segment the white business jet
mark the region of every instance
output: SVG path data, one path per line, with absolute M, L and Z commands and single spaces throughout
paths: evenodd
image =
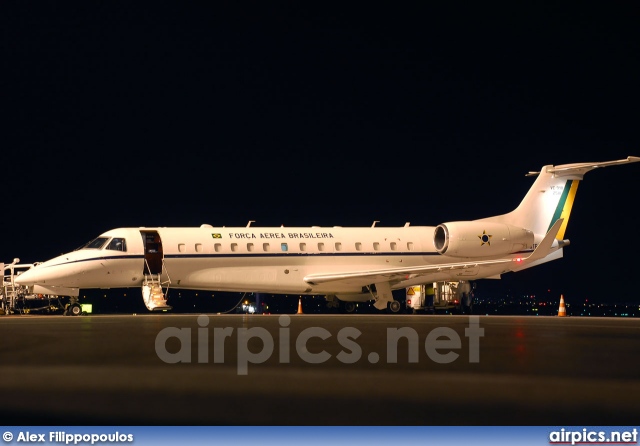
M 345 302 L 373 301 L 376 308 L 398 311 L 401 305 L 392 295 L 393 290 L 434 282 L 498 278 L 504 273 L 518 271 L 561 258 L 563 250 L 569 243 L 564 236 L 577 188 L 585 173 L 597 168 L 639 162 L 640 157 L 630 156 L 622 160 L 545 166 L 538 172 L 528 173 L 538 177 L 518 207 L 506 214 L 476 220 L 447 222 L 435 226 L 376 227 L 318 227 L 252 227 L 251 222 L 245 227 L 216 227 L 206 224 L 199 227 L 122 228 L 109 230 L 80 248 L 34 266 L 16 278 L 15 283 L 27 286 L 37 286 L 40 293 L 77 296 L 77 289 L 141 287 L 144 303 L 150 311 L 170 309 L 165 295 L 169 287 L 181 289 L 304 295 L 319 295 Z M 73 301 L 70 314 L 80 314 L 80 307 Z

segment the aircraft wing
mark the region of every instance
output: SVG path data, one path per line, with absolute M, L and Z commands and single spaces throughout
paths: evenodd
M 513 265 L 513 269 L 520 269 L 547 256 L 563 221 L 563 218 L 557 220 L 547 233 L 542 241 L 528 257 L 515 256 L 508 258 L 448 263 L 442 264 L 412 267 L 391 268 L 322 274 L 310 274 L 303 279 L 311 285 L 340 281 L 351 284 L 360 284 L 364 286 L 372 283 L 389 282 L 397 282 L 450 270 L 471 270 L 497 264 L 505 264 L 505 272 L 512 269 L 506 265 Z

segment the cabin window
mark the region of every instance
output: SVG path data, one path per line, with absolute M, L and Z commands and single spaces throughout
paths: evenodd
M 342 247 L 341 242 L 336 242 L 335 245 L 335 250 L 337 251 L 341 251 L 342 249 Z
M 286 243 L 281 243 L 281 251 L 286 252 L 288 251 L 288 244 Z
M 202 251 L 203 253 L 203 247 L 201 243 L 196 243 L 195 246 L 195 252 L 201 253 Z
M 231 250 L 232 252 L 236 252 L 238 250 L 238 246 L 237 243 L 231 243 Z
M 178 251 L 182 253 L 186 252 L 186 245 L 184 243 L 180 243 L 179 245 L 178 243 Z
M 413 242 L 407 242 L 407 250 L 409 251 L 413 251 L 414 247 Z
M 216 252 L 220 252 L 221 250 L 221 244 L 219 243 L 215 243 L 214 246 L 214 251 Z
M 355 249 L 358 251 L 362 251 L 362 243 L 360 242 L 356 242 L 355 245 Z
M 325 246 L 324 243 L 320 242 L 319 244 L 318 242 L 318 251 L 322 251 L 321 252 L 325 250 Z
M 247 251 L 249 252 L 253 252 L 254 250 L 254 244 L 252 243 L 247 243 Z
M 299 248 L 300 246 L 300 251 L 304 251 L 303 252 L 307 250 L 306 243 L 300 243 Z
M 120 251 L 126 252 L 126 242 L 124 238 L 113 238 L 106 247 L 105 249 L 109 250 Z
M 397 251 L 397 246 L 396 242 L 391 242 L 390 245 L 391 250 L 395 251 L 396 249 Z
M 268 243 L 263 243 L 263 251 L 266 252 L 270 251 L 270 244 Z
M 373 247 L 375 251 L 379 251 L 380 250 L 380 246 L 379 242 L 374 242 L 373 245 Z

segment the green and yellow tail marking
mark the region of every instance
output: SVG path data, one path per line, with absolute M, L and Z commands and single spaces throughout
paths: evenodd
M 571 211 L 575 198 L 579 182 L 579 180 L 569 180 L 565 186 L 561 197 L 558 203 L 548 229 L 560 218 L 564 219 L 556 238 L 558 240 L 563 240 Z

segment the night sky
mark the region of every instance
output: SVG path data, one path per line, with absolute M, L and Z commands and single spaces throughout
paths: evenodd
M 370 226 L 375 219 L 379 226 L 424 225 L 486 217 L 514 209 L 534 181 L 524 174 L 548 164 L 605 161 L 639 155 L 640 16 L 635 2 L 454 3 L 406 2 L 307 5 L 278 7 L 261 2 L 230 6 L 235 3 L 17 2 L 0 6 L 0 55 L 2 91 L 0 261 L 40 262 L 81 245 L 108 229 L 126 226 L 244 226 L 252 219 L 255 226 Z M 493 292 L 546 292 L 574 303 L 585 298 L 640 301 L 636 254 L 640 248 L 638 205 L 640 163 L 591 171 L 580 185 L 566 235 L 571 242 L 562 259 L 479 286 Z

